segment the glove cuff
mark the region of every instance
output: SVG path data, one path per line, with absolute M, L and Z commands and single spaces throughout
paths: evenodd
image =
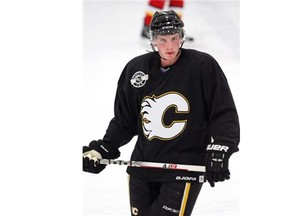
M 89 147 L 93 148 L 95 151 L 99 152 L 104 159 L 115 159 L 119 157 L 120 155 L 120 154 L 119 150 L 114 148 L 110 145 L 106 143 L 102 140 L 98 140 L 96 141 L 94 140 L 90 142 Z
M 233 153 L 238 151 L 239 150 L 237 146 L 236 147 L 232 145 L 213 142 L 213 143 L 208 144 L 206 150 L 208 152 L 222 153 L 226 155 L 227 158 L 229 158 Z

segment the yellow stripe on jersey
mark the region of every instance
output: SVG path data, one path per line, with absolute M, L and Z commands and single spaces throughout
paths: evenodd
M 185 211 L 188 198 L 191 186 L 191 183 L 186 183 L 186 184 L 182 200 L 180 211 L 179 216 L 184 216 Z

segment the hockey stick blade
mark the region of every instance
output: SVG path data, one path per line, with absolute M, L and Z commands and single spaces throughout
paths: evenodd
M 151 168 L 171 169 L 176 170 L 181 170 L 199 172 L 204 172 L 206 171 L 205 166 L 193 165 L 176 164 L 172 163 L 165 163 L 153 162 L 133 161 L 116 160 L 108 159 L 101 159 L 97 161 L 99 164 L 108 165 L 122 165 L 134 167 Z

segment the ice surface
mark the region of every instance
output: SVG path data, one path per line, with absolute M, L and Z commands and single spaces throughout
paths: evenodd
M 113 105 L 117 82 L 120 74 L 126 63 L 132 58 L 150 50 L 149 41 L 140 38 L 140 33 L 142 26 L 144 14 L 147 4 L 147 0 L 131 1 L 85 1 L 83 9 L 84 80 L 83 86 L 84 132 L 84 138 L 87 143 L 93 139 L 102 138 L 113 114 Z M 185 24 L 186 34 L 195 38 L 195 42 L 185 43 L 183 47 L 197 49 L 209 53 L 217 59 L 227 77 L 237 106 L 238 100 L 239 50 L 239 1 L 186 1 L 183 16 Z M 108 166 L 99 176 L 83 172 L 83 209 L 85 216 L 129 216 L 128 182 L 124 166 Z M 208 216 L 221 215 L 239 215 L 238 167 L 239 155 L 235 154 L 231 157 L 230 168 L 232 175 L 230 180 L 224 183 L 219 183 L 212 189 L 208 184 L 204 185 L 194 209 L 193 215 L 204 215 Z M 120 149 L 122 153 L 120 159 L 128 160 L 134 144 L 135 138 L 130 143 Z

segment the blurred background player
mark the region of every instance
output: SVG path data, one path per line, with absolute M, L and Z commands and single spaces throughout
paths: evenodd
M 149 25 L 151 21 L 153 15 L 156 11 L 165 9 L 171 9 L 176 12 L 178 16 L 182 19 L 183 16 L 184 0 L 149 0 L 147 8 L 145 13 L 143 26 L 141 34 L 142 37 L 145 38 L 149 39 Z M 193 37 L 189 37 L 185 36 L 188 41 L 192 41 L 194 40 Z

